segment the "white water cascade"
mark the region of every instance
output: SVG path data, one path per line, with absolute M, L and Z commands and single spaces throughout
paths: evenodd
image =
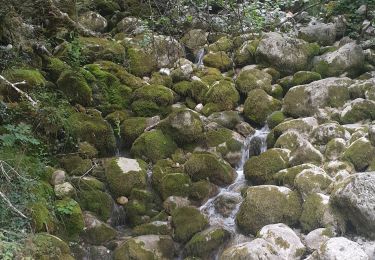
M 219 193 L 214 197 L 208 200 L 205 204 L 200 207 L 201 212 L 205 214 L 209 219 L 210 225 L 222 227 L 233 233 L 237 233 L 235 219 L 237 213 L 242 202 L 241 189 L 246 186 L 246 181 L 243 169 L 245 162 L 248 160 L 249 156 L 258 155 L 267 150 L 266 139 L 267 135 L 269 132 L 268 126 L 266 126 L 261 129 L 256 131 L 254 135 L 247 137 L 243 148 L 241 161 L 237 168 L 237 176 L 234 182 L 228 186 L 220 189 Z M 223 205 L 219 202 L 223 201 L 223 200 L 227 202 Z

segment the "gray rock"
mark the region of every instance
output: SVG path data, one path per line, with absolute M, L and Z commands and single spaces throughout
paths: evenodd
M 368 256 L 362 249 L 358 244 L 343 237 L 336 237 L 330 239 L 323 244 L 318 251 L 320 259 L 329 260 L 369 260 Z
M 300 28 L 299 33 L 299 38 L 300 38 L 308 42 L 316 42 L 323 46 L 331 45 L 335 42 L 336 36 L 336 28 L 335 24 L 331 23 L 327 24 L 315 21 L 304 27 Z
M 89 11 L 84 13 L 79 16 L 79 22 L 84 26 L 90 30 L 94 31 L 95 32 L 104 32 L 106 29 L 108 24 L 106 19 L 98 13 L 91 11 Z

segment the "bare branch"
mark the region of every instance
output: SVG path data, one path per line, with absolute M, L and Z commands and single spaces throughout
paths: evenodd
M 15 83 L 12 83 L 6 79 L 6 78 L 1 75 L 0 76 L 0 80 L 4 81 L 5 83 L 11 87 L 16 91 L 22 96 L 26 97 L 30 102 L 33 105 L 31 106 L 35 106 L 37 105 L 37 101 L 34 101 L 28 94 L 17 87 L 17 85 L 27 84 L 26 83 L 26 81 L 19 82 Z
M 13 205 L 10 201 L 5 195 L 5 194 L 0 191 L 0 196 L 8 205 L 13 211 L 23 218 L 28 219 L 28 217 L 26 216 Z

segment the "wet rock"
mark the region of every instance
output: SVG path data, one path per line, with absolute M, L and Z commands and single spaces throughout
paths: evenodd
M 241 197 L 230 194 L 222 194 L 224 195 L 219 195 L 215 200 L 214 202 L 215 210 L 224 217 L 229 217 L 236 208 L 238 203 L 241 201 Z
M 298 193 L 287 188 L 269 185 L 262 185 L 248 188 L 244 202 L 241 204 L 240 209 L 236 217 L 237 224 L 242 231 L 246 233 L 256 234 L 262 227 L 268 224 L 279 223 L 283 223 L 290 225 L 297 223 L 302 211 L 301 199 Z
M 105 223 L 96 218 L 94 215 L 89 212 L 84 212 L 83 219 L 84 217 L 85 228 L 82 235 L 85 240 L 89 243 L 95 245 L 100 245 L 109 241 L 113 239 L 116 235 L 116 230 L 111 227 Z
M 161 260 L 172 259 L 175 253 L 173 242 L 170 236 L 146 235 L 132 238 L 127 240 L 116 248 L 114 252 L 113 258 L 114 260 L 133 259 L 159 259 Z

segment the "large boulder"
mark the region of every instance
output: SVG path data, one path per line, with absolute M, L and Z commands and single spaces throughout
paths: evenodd
M 327 123 L 323 124 L 316 128 L 314 130 L 311 134 L 313 141 L 311 141 L 315 144 L 321 145 L 325 145 L 329 143 L 332 139 L 338 138 L 347 139 L 349 135 L 349 134 L 345 129 L 344 127 L 335 122 L 331 122 L 333 123 Z
M 304 199 L 308 194 L 310 194 L 319 192 L 320 193 L 326 193 L 329 186 L 333 181 L 333 180 L 323 169 L 316 167 L 313 168 L 307 169 L 304 170 L 296 176 L 294 181 L 294 185 L 298 190 Z
M 255 259 L 259 259 L 276 260 L 280 259 L 280 255 L 278 254 L 277 250 L 274 245 L 264 239 L 260 238 L 256 238 L 250 242 L 247 242 L 232 246 L 226 249 L 220 256 L 220 260 L 234 260 Z
M 135 259 L 139 260 L 144 259 L 153 259 L 164 260 L 171 259 L 175 256 L 175 251 L 173 241 L 170 236 L 159 235 L 145 235 L 128 239 L 117 247 L 114 251 L 113 258 L 114 260 Z
M 205 102 L 207 105 L 210 104 L 214 104 L 220 111 L 227 110 L 233 110 L 237 104 L 240 98 L 239 94 L 235 86 L 231 81 L 226 80 L 222 80 L 217 82 L 210 86 L 205 96 Z
M 329 78 L 316 81 L 306 85 L 295 86 L 288 91 L 284 98 L 283 112 L 291 116 L 296 117 L 313 116 L 320 108 L 331 107 L 337 108 L 344 105 L 346 101 L 350 100 L 350 97 L 348 88 L 353 81 L 348 78 Z
M 336 25 L 332 23 L 325 24 L 320 22 L 314 21 L 310 23 L 310 24 L 299 29 L 298 36 L 302 39 L 308 42 L 316 42 L 321 45 L 325 46 L 329 45 L 333 45 L 336 39 Z
M 282 223 L 272 224 L 263 227 L 259 232 L 258 237 L 264 239 L 272 244 L 276 249 L 281 258 L 286 259 L 294 259 L 299 260 L 304 253 L 306 249 L 297 235 L 291 228 L 286 225 Z
M 257 89 L 250 91 L 244 105 L 244 114 L 246 118 L 255 123 L 259 125 L 263 125 L 266 121 L 267 117 L 272 114 L 272 113 L 281 109 L 282 103 L 278 100 L 267 94 L 264 90 L 260 89 Z
M 343 154 L 343 158 L 352 163 L 357 171 L 361 171 L 366 170 L 366 169 L 375 158 L 375 148 L 366 137 L 362 137 L 352 143 Z
M 141 160 L 130 159 L 123 157 L 109 159 L 106 163 L 105 169 L 107 182 L 112 193 L 115 197 L 125 196 L 129 196 L 133 188 L 139 188 L 141 189 L 146 187 L 147 179 L 147 164 Z
M 231 59 L 225 52 L 221 51 L 217 52 L 211 52 L 204 56 L 203 61 L 205 66 L 206 66 L 219 69 L 221 71 L 227 71 L 232 67 L 233 63 Z
M 131 148 L 131 154 L 136 157 L 145 159 L 154 163 L 158 160 L 170 157 L 174 152 L 177 148 L 175 143 L 170 136 L 166 135 L 160 130 L 154 130 L 152 131 L 146 132 L 141 135 L 136 139 Z
M 319 259 L 336 260 L 336 259 L 345 260 L 370 260 L 369 256 L 366 253 L 359 244 L 348 239 L 343 237 L 335 237 L 330 239 L 322 244 L 318 251 L 318 255 Z
M 185 172 L 195 181 L 204 180 L 208 179 L 212 183 L 223 186 L 231 184 L 235 178 L 235 170 L 225 161 L 220 159 L 213 154 L 209 153 L 193 153 L 184 166 L 185 168 Z
M 175 230 L 174 236 L 176 240 L 182 242 L 186 242 L 190 240 L 193 236 L 195 234 L 203 230 L 207 226 L 208 222 L 206 218 L 199 210 L 194 207 L 188 206 L 182 207 L 176 209 L 171 212 L 172 218 L 172 224 Z
M 94 215 L 89 212 L 84 212 L 83 219 L 84 217 L 85 228 L 82 234 L 82 235 L 86 242 L 90 244 L 96 245 L 100 245 L 109 241 L 114 238 L 115 238 L 116 234 L 116 230 L 112 228 L 112 227 L 96 218 Z
M 285 74 L 291 74 L 302 70 L 306 70 L 309 64 L 310 60 L 319 50 L 319 46 L 314 44 L 310 44 L 302 40 L 289 37 L 275 32 L 271 32 L 264 35 L 260 42 L 256 51 L 256 58 L 257 62 L 274 67 L 281 72 Z
M 354 227 L 357 232 L 373 239 L 375 238 L 375 172 L 368 172 L 364 173 L 357 173 L 346 178 L 336 185 L 336 188 L 332 194 L 331 198 L 331 202 L 335 208 L 345 219 L 347 224 Z
M 315 57 L 313 61 L 313 70 L 319 73 L 324 77 L 330 77 L 339 76 L 345 73 L 350 76 L 355 76 L 359 74 L 362 70 L 365 58 L 362 48 L 354 42 L 352 42 L 344 45 L 336 51 L 326 53 L 320 56 Z
M 259 186 L 254 186 L 247 189 L 245 198 L 241 205 L 236 217 L 236 220 L 239 227 L 244 233 L 250 233 L 254 235 L 265 225 L 277 223 L 284 223 L 288 225 L 293 225 L 297 223 L 302 211 L 301 199 L 298 193 L 287 188 L 270 185 L 263 185 Z
M 374 120 L 375 118 L 375 101 L 359 98 L 358 98 L 346 104 L 345 104 L 344 108 L 341 112 L 340 117 L 340 121 L 345 124 L 357 123 L 358 122 L 364 120 Z
M 240 93 L 245 95 L 252 90 L 257 89 L 262 89 L 267 92 L 269 93 L 271 90 L 272 76 L 269 74 L 263 71 L 256 69 L 248 69 L 241 71 L 238 75 L 236 81 L 236 86 Z
M 281 170 L 282 170 L 288 167 L 289 157 L 288 159 L 289 154 L 287 150 L 277 149 L 270 149 L 263 153 L 258 156 L 254 156 L 247 160 L 244 166 L 244 173 L 247 180 L 256 185 L 268 183 L 272 180 L 274 174 Z

